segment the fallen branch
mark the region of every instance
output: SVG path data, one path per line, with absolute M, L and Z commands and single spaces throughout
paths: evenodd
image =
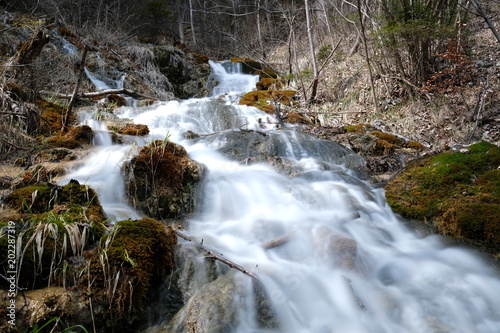
M 156 100 L 157 98 L 146 95 L 139 93 L 126 89 L 107 89 L 109 90 L 104 90 L 96 92 L 82 93 L 77 94 L 76 98 L 92 98 L 104 96 L 112 94 L 124 94 L 137 99 L 141 98 L 146 99 L 152 99 Z M 48 95 L 64 99 L 70 99 L 73 95 L 67 94 L 48 92 L 40 92 L 45 95 Z
M 207 253 L 207 257 L 212 259 L 217 260 L 225 264 L 231 268 L 233 268 L 249 276 L 253 279 L 257 281 L 259 280 L 257 276 L 243 267 L 225 258 L 223 258 L 221 254 L 218 254 L 208 249 L 201 243 L 196 242 L 188 236 L 177 230 L 175 230 L 176 234 L 183 239 L 187 241 L 195 243 L 198 247 L 200 249 L 206 252 Z

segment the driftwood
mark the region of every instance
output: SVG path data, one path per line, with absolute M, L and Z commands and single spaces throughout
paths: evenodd
M 78 98 L 91 98 L 100 97 L 113 94 L 124 94 L 137 99 L 141 98 L 146 99 L 151 99 L 156 100 L 157 98 L 149 96 L 139 93 L 126 89 L 110 89 L 94 92 L 84 93 L 80 93 L 75 96 Z M 64 99 L 71 99 L 74 94 L 65 94 L 49 92 L 42 91 L 41 94 L 48 95 Z
M 208 249 L 201 243 L 196 242 L 188 236 L 177 230 L 176 231 L 176 235 L 187 241 L 195 243 L 198 247 L 200 249 L 207 253 L 207 257 L 221 262 L 225 264 L 231 268 L 233 268 L 249 276 L 254 280 L 257 281 L 259 280 L 256 275 L 245 268 L 225 258 L 220 254 L 218 254 Z

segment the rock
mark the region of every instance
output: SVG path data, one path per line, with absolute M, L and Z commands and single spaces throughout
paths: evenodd
M 392 177 L 405 168 L 410 161 L 420 156 L 427 148 L 418 142 L 406 139 L 396 135 L 380 131 L 378 128 L 369 124 L 359 124 L 357 125 L 332 128 L 323 126 L 310 129 L 311 133 L 323 139 L 328 139 L 339 143 L 351 149 L 360 155 L 365 159 L 367 170 L 370 176 L 370 182 L 376 186 L 384 186 Z
M 112 130 L 117 133 L 120 134 L 125 135 L 140 136 L 144 136 L 149 134 L 149 129 L 147 125 L 139 124 L 133 124 L 129 123 L 125 125 L 122 125 L 108 126 L 108 129 Z
M 205 171 L 205 167 L 189 158 L 184 148 L 172 142 L 160 141 L 154 141 L 148 146 L 143 147 L 137 156 L 125 165 L 125 179 L 127 195 L 132 205 L 152 217 L 160 219 L 171 218 L 183 218 L 194 211 L 196 189 Z
M 175 269 L 174 252 L 177 242 L 176 234 L 174 230 L 153 219 L 146 218 L 139 220 L 126 220 L 117 222 L 110 233 L 102 238 L 99 247 L 90 252 L 86 256 L 89 261 L 87 274 L 82 278 L 80 285 L 83 289 L 92 284 L 92 290 L 96 302 L 109 309 L 104 316 L 107 320 L 107 328 L 124 329 L 128 331 L 138 331 L 137 328 L 145 324 L 140 319 L 153 291 L 161 285 Z
M 84 250 L 90 249 L 106 230 L 104 225 L 105 217 L 95 192 L 89 186 L 72 184 L 61 186 L 50 184 L 38 184 L 15 190 L 5 198 L 6 204 L 16 212 L 7 220 L 22 223 L 22 229 L 16 230 L 16 241 L 20 251 L 20 255 L 18 259 L 19 278 L 18 283 L 19 287 L 36 288 L 41 288 L 56 284 L 71 286 L 75 281 L 73 274 L 79 274 L 74 266 L 68 264 L 69 258 L 82 256 Z M 7 237 L 0 237 L 0 250 L 7 252 Z M 8 271 L 7 262 L 3 262 L 0 267 L 1 271 Z M 0 228 L 7 226 L 7 222 L 0 222 Z M 0 279 L 0 286 L 5 282 Z
M 288 176 L 295 176 L 303 170 L 297 163 L 290 158 L 289 154 L 300 157 L 300 148 L 308 149 L 319 162 L 325 164 L 321 166 L 326 170 L 330 169 L 339 164 L 342 164 L 349 168 L 362 171 L 364 164 L 362 159 L 351 151 L 334 142 L 325 140 L 320 140 L 307 133 L 292 131 L 283 131 L 280 133 L 267 133 L 256 131 L 234 131 L 226 131 L 202 138 L 206 142 L 219 141 L 225 143 L 218 151 L 227 157 L 245 164 L 261 162 L 267 162 L 280 172 Z M 290 152 L 288 142 L 288 135 L 293 135 L 295 140 L 299 142 L 297 146 L 299 150 Z
M 77 323 L 82 326 L 88 328 L 92 327 L 92 322 L 94 313 L 91 313 L 90 300 L 86 295 L 60 287 L 54 286 L 17 294 L 16 301 L 16 329 L 12 331 L 8 329 L 14 327 L 3 320 L 0 325 L 0 331 L 5 332 L 37 331 L 33 327 L 42 327 L 46 322 L 53 321 L 46 327 L 50 330 L 58 324 L 54 318 L 60 318 L 60 322 L 67 323 Z M 0 290 L 0 303 L 4 309 L 9 299 L 6 291 Z
M 385 187 L 387 200 L 393 210 L 405 217 L 428 221 L 441 233 L 486 249 L 500 257 L 500 168 L 500 148 L 490 143 L 482 142 L 469 146 L 464 152 L 458 151 L 449 151 L 436 155 L 424 157 L 411 162 L 408 167 Z
M 205 87 L 210 73 L 210 68 L 208 64 L 203 62 L 201 64 L 197 63 L 191 58 L 187 57 L 183 51 L 173 47 L 159 46 L 154 48 L 155 61 L 161 73 L 166 76 L 171 83 L 176 97 L 184 99 L 195 97 L 201 97 L 208 96 L 208 92 Z

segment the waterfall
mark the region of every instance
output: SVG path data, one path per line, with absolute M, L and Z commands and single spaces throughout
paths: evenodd
M 450 245 L 441 236 L 420 234 L 392 212 L 385 199 L 383 190 L 373 188 L 359 177 L 352 167 L 359 163 L 359 157 L 343 147 L 298 132 L 293 128 L 279 130 L 275 128 L 273 117 L 254 108 L 236 105 L 228 98 L 205 98 L 180 101 L 168 101 L 150 109 L 121 108 L 117 115 L 149 126 L 151 139 L 168 137 L 186 148 L 191 158 L 205 164 L 209 170 L 203 188 L 204 192 L 196 215 L 190 219 L 186 233 L 212 250 L 241 265 L 258 276 L 278 325 L 269 328 L 259 322 L 251 278 L 235 271 L 238 287 L 233 302 L 223 310 L 236 312 L 229 332 L 371 332 L 412 332 L 495 333 L 500 331 L 500 279 L 472 250 Z M 98 147 L 83 168 L 68 176 L 80 179 L 95 187 L 103 203 L 123 201 L 123 186 L 120 182 L 120 166 L 130 153 L 131 145 Z M 254 146 L 275 156 L 290 173 L 278 172 L 263 159 L 248 164 L 230 157 L 238 144 L 234 138 L 242 133 L 241 128 L 254 130 Z M 213 74 L 219 82 L 213 96 L 249 91 L 257 78 L 236 72 L 230 74 L 221 64 L 211 63 Z M 288 240 L 280 246 L 264 250 L 262 244 L 284 237 Z M 191 141 L 183 138 L 187 130 L 206 135 Z M 218 273 L 223 274 L 229 270 L 220 263 Z M 201 287 L 196 287 L 189 295 L 196 295 Z M 266 142 L 262 137 L 256 131 L 266 133 Z M 190 310 L 182 309 L 184 316 L 188 315 Z M 158 327 L 164 327 L 167 323 L 158 323 Z

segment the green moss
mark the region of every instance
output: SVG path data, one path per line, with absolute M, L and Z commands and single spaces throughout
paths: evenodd
M 433 221 L 439 231 L 471 242 L 481 244 L 487 247 L 498 248 L 500 243 L 500 171 L 498 167 L 500 163 L 500 148 L 489 143 L 482 142 L 477 144 L 470 146 L 467 152 L 448 152 L 416 160 L 398 177 L 387 185 L 386 194 L 387 200 L 395 212 L 407 217 Z
M 103 211 L 96 193 L 93 189 L 85 185 L 73 184 L 71 183 L 61 187 L 39 184 L 18 189 L 14 191 L 5 198 L 5 202 L 12 208 L 22 213 L 35 214 L 39 214 L 49 212 L 55 209 L 75 210 L 79 210 L 82 215 L 82 221 L 92 221 L 99 222 L 105 219 Z
M 117 222 L 109 236 L 104 236 L 101 241 L 101 245 L 89 255 L 90 265 L 89 275 L 93 284 L 92 289 L 101 302 L 109 304 L 111 314 L 112 326 L 125 325 L 137 319 L 134 315 L 140 311 L 146 303 L 147 296 L 151 288 L 159 286 L 174 269 L 174 253 L 177 242 L 176 234 L 174 230 L 153 219 L 146 218 L 139 220 L 126 220 Z M 83 281 L 83 287 L 87 282 Z

